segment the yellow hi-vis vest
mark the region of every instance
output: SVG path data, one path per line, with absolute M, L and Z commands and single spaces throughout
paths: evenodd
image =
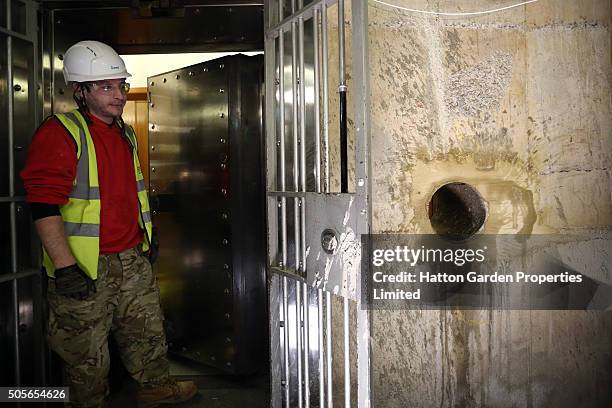
M 69 202 L 59 207 L 64 223 L 64 229 L 69 247 L 79 266 L 88 276 L 95 280 L 97 275 L 99 252 L 100 218 L 101 206 L 97 162 L 94 144 L 85 119 L 77 109 L 67 113 L 54 115 L 64 126 L 76 142 L 77 150 L 77 172 L 72 191 L 69 196 Z M 143 244 L 143 252 L 148 250 L 152 232 L 152 226 L 150 208 L 144 181 L 137 153 L 137 140 L 133 129 L 126 123 L 125 134 L 132 149 L 140 214 L 138 219 L 139 225 L 145 232 L 145 238 Z M 49 276 L 53 277 L 55 268 L 46 251 L 43 250 L 43 264 Z

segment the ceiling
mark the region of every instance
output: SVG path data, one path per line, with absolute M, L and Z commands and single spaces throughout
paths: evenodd
M 63 9 L 86 8 L 114 8 L 121 7 L 137 9 L 155 9 L 159 10 L 170 9 L 178 9 L 186 7 L 209 6 L 221 6 L 264 5 L 262 0 L 180 0 L 109 0 L 105 1 L 91 0 L 36 0 L 48 9 Z

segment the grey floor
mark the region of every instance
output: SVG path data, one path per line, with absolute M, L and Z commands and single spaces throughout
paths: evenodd
M 173 407 L 192 408 L 241 408 L 245 406 L 252 408 L 269 408 L 269 383 L 267 373 L 248 377 L 236 377 L 217 370 L 188 361 L 175 358 L 171 358 L 171 375 L 180 380 L 193 380 L 199 388 L 199 394 L 187 403 L 172 405 Z M 116 408 L 132 408 L 134 404 L 133 396 L 137 385 L 128 378 L 125 384 L 120 384 L 117 390 L 112 393 L 106 406 Z

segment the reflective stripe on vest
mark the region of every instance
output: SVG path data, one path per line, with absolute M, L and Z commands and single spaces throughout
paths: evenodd
M 125 130 L 125 134 L 132 148 L 136 179 L 136 186 L 138 197 L 140 212 L 141 216 L 138 221 L 141 228 L 146 231 L 145 238 L 143 245 L 143 251 L 147 251 L 149 249 L 149 245 L 152 234 L 152 223 L 149 203 L 143 174 L 141 169 L 137 152 L 137 137 L 130 125 L 126 125 Z
M 85 119 L 78 110 L 66 113 L 55 115 L 74 139 L 77 146 L 77 170 L 73 189 L 69 195 L 69 202 L 59 207 L 64 223 L 64 229 L 70 249 L 78 264 L 85 273 L 93 279 L 97 279 L 97 272 L 99 253 L 100 215 L 101 206 L 97 164 L 94 144 Z M 137 140 L 133 129 L 126 124 L 125 133 L 132 148 L 140 213 L 138 220 L 139 226 L 146 232 L 142 250 L 148 250 L 152 228 L 149 203 L 142 173 L 137 154 Z M 47 253 L 43 250 L 43 263 L 49 276 L 54 276 L 55 269 Z
M 78 236 L 95 237 L 99 237 L 100 233 L 100 225 L 96 224 L 80 223 L 64 222 L 64 231 L 67 236 Z

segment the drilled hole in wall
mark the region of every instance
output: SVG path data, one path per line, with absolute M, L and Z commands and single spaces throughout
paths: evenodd
M 429 203 L 428 209 L 428 213 L 431 224 L 435 232 L 440 235 L 452 240 L 465 240 L 481 230 L 486 220 L 487 212 L 486 202 L 475 188 L 466 183 L 455 182 L 442 185 L 433 195 Z

